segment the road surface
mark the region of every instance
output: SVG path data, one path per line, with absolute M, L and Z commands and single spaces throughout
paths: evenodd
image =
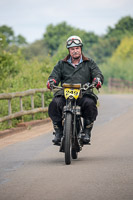
M 133 95 L 100 95 L 99 98 L 100 103 L 99 110 L 99 115 L 93 129 L 92 136 L 91 146 L 84 146 L 83 150 L 79 154 L 77 160 L 72 160 L 72 165 L 65 165 L 64 160 L 64 154 L 59 152 L 59 147 L 52 145 L 52 127 L 51 123 L 32 128 L 32 129 L 0 139 L 0 200 L 74 200 L 72 199 L 81 200 L 133 200 L 133 118 Z

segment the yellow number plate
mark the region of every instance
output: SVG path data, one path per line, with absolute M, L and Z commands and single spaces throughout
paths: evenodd
M 75 89 L 65 88 L 64 91 L 64 95 L 66 99 L 70 97 L 71 96 L 76 99 L 79 97 L 80 91 L 79 89 Z

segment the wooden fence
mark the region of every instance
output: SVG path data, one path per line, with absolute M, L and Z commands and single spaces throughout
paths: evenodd
M 8 121 L 9 123 L 9 125 L 11 125 L 11 121 L 12 119 L 26 115 L 34 115 L 36 113 L 42 112 L 46 112 L 48 111 L 48 107 L 44 107 L 45 103 L 44 105 L 44 93 L 50 90 L 47 89 L 45 88 L 43 89 L 33 89 L 22 92 L 10 93 L 4 93 L 0 94 L 0 100 L 8 100 L 8 115 L 1 118 L 0 117 L 0 122 Z M 18 98 L 20 99 L 19 103 L 20 101 L 20 111 L 15 113 L 12 113 L 11 99 L 12 100 L 14 98 Z M 23 107 L 23 97 L 25 97 L 26 96 L 31 96 L 31 110 L 24 110 Z M 41 93 L 41 102 L 42 106 L 39 108 L 35 108 L 34 105 L 34 95 L 37 93 Z
M 110 92 L 111 91 L 115 89 L 115 90 L 124 91 L 133 91 L 133 82 L 132 81 L 124 80 L 113 78 L 109 78 L 108 83 L 108 87 Z

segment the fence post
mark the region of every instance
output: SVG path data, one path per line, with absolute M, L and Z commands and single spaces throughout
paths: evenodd
M 20 111 L 23 111 L 23 106 L 22 97 L 20 95 Z M 23 120 L 23 115 L 21 118 L 22 122 Z
M 44 108 L 44 93 L 42 91 L 41 95 L 42 103 L 42 108 Z
M 23 111 L 23 106 L 22 97 L 20 97 L 20 111 Z
M 44 107 L 44 92 L 42 92 L 41 95 L 42 107 L 43 109 Z M 44 113 L 42 111 L 42 117 Z
M 33 111 L 34 108 L 34 95 L 31 95 L 31 107 Z M 34 119 L 34 114 L 32 114 L 32 119 Z
M 108 80 L 108 89 L 110 93 L 112 90 L 112 79 L 110 77 Z
M 12 113 L 11 103 L 11 99 L 9 99 L 8 102 L 8 115 L 11 115 Z M 12 121 L 10 120 L 8 120 L 8 125 L 11 126 L 12 126 Z

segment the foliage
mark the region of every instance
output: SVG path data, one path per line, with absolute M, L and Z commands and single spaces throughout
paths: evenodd
M 19 73 L 16 74 L 13 78 L 9 76 L 6 80 L 4 85 L 1 89 L 2 94 L 3 93 L 8 93 L 28 90 L 34 88 L 46 88 L 46 85 L 47 79 L 52 69 L 51 70 L 52 67 L 50 61 L 50 57 L 49 57 L 42 62 L 40 62 L 36 59 L 33 60 L 28 62 L 22 59 L 20 59 L 21 68 L 19 69 Z M 8 102 L 5 100 L 1 100 L 0 103 L 0 117 L 7 115 L 8 107 L 7 109 Z M 15 98 L 12 102 L 12 113 L 20 111 L 19 102 L 19 98 Z M 23 103 L 24 109 L 29 110 L 27 109 L 31 109 L 31 101 L 30 97 L 25 97 Z M 41 100 L 40 93 L 37 93 L 37 95 L 35 95 L 35 106 L 36 108 L 40 106 L 41 106 Z M 49 102 L 50 102 L 52 97 L 52 93 L 48 95 L 46 92 L 45 97 L 45 106 L 48 106 Z M 48 114 L 35 114 L 35 119 L 46 118 L 44 117 Z M 5 122 L 0 125 L 0 129 L 7 128 L 8 128 L 8 124 Z M 29 120 L 32 120 L 32 116 L 26 116 L 22 118 L 26 121 Z M 21 121 L 21 117 L 16 120 L 13 120 L 13 126 L 20 121 Z
M 1 32 L 0 35 L 0 56 L 1 54 L 3 49 L 7 46 L 6 38 Z
M 5 25 L 4 25 L 0 27 L 0 33 L 4 35 L 8 44 L 11 43 L 14 39 L 14 32 L 11 27 L 9 27 Z
M 62 22 L 62 23 L 55 26 L 52 24 L 48 25 L 46 31 L 46 33 L 44 35 L 44 39 L 48 48 L 49 50 L 50 48 L 49 54 L 50 52 L 52 56 L 55 50 L 56 51 L 62 42 L 62 38 L 69 32 L 73 30 L 74 29 L 70 26 L 65 23 L 67 22 Z
M 44 40 L 46 45 L 48 49 L 50 49 L 49 53 L 52 55 L 54 55 L 61 45 L 64 45 L 64 47 L 66 46 L 66 42 L 67 38 L 71 36 L 72 35 L 77 35 L 82 38 L 83 42 L 83 44 L 86 44 L 84 48 L 84 51 L 87 53 L 88 48 L 92 46 L 93 44 L 97 42 L 98 38 L 98 36 L 93 33 L 89 32 L 89 33 L 83 30 L 78 29 L 66 24 L 66 22 L 63 22 L 55 26 L 51 24 L 47 27 L 46 32 L 44 35 Z
M 112 56 L 112 54 L 117 47 L 118 45 L 118 40 L 117 42 L 116 38 L 111 38 L 107 39 L 103 37 L 102 37 L 100 38 L 99 38 L 98 42 L 93 45 L 88 51 L 88 53 L 90 56 L 91 57 L 99 64 L 106 62 L 106 60 Z
M 108 27 L 108 30 L 106 35 L 107 39 L 109 37 L 115 37 L 120 40 L 127 35 L 128 36 L 133 34 L 133 18 L 131 16 L 128 16 L 121 18 L 115 26 L 114 28 Z
M 2 51 L 0 57 L 0 73 L 1 71 L 0 76 L 0 89 L 1 91 L 5 89 L 7 86 L 6 81 L 7 83 L 9 79 L 13 79 L 19 72 L 20 68 L 20 61 L 21 63 L 20 59 L 22 59 L 20 55 L 19 56 L 19 51 L 17 55 L 14 55 L 5 51 Z
M 45 59 L 43 58 L 48 56 L 48 50 L 44 40 L 38 40 L 29 45 L 24 47 L 22 50 L 22 54 L 23 54 L 26 60 L 33 60 L 31 59 L 36 58 L 41 61 Z
M 27 42 L 25 38 L 21 35 L 19 34 L 20 35 L 16 36 L 15 40 L 15 44 L 19 46 L 21 46 L 22 44 L 22 46 L 26 44 L 27 44 Z
M 116 60 L 114 59 L 119 58 L 123 60 L 132 59 L 133 59 L 133 36 L 131 37 L 126 37 L 122 40 L 120 44 L 114 53 L 112 57 L 112 60 Z
M 1 25 L 3 26 L 0 26 L 0 34 L 4 35 L 7 43 L 10 44 L 15 44 L 19 46 L 24 45 L 22 44 L 27 44 L 26 39 L 21 35 L 16 36 L 15 37 L 14 32 L 12 28 L 5 25 Z
M 133 71 L 133 63 L 132 59 L 130 59 L 124 60 L 124 61 L 119 58 L 116 59 L 112 61 L 111 59 L 109 60 L 105 63 L 101 65 L 101 69 L 103 73 L 104 77 L 104 84 L 106 87 L 108 83 L 108 79 L 111 77 L 113 78 L 117 78 L 119 79 L 133 81 L 133 75 L 132 77 Z
M 95 44 L 92 48 L 92 52 L 89 54 L 93 57 L 94 57 L 98 64 L 99 62 L 100 64 L 105 62 L 112 56 L 116 49 L 119 45 L 122 39 L 126 37 L 131 37 L 133 34 L 133 18 L 129 16 L 127 16 L 122 18 L 121 18 L 114 27 L 115 28 L 109 27 L 108 26 L 107 34 L 106 34 L 99 39 L 98 43 Z
M 128 38 L 126 37 L 122 40 L 120 44 L 115 51 L 112 56 L 107 62 L 103 64 L 101 68 L 104 73 L 105 80 L 104 84 L 107 85 L 108 79 L 110 77 L 117 78 L 125 80 L 133 81 L 133 75 L 132 77 L 133 71 L 133 36 Z

